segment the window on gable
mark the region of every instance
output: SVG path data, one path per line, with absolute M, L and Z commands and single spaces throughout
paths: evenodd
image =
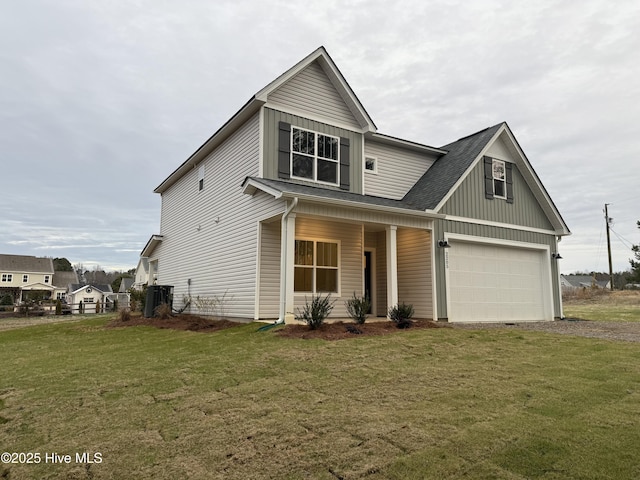
M 506 198 L 506 177 L 505 162 L 499 160 L 493 159 L 492 163 L 493 181 L 494 196 L 498 198 Z
M 377 159 L 374 157 L 365 157 L 365 171 L 368 172 L 373 173 L 377 173 Z
M 339 154 L 340 138 L 293 127 L 292 131 L 291 158 L 291 173 L 292 177 L 335 185 L 339 185 Z
M 204 170 L 204 165 L 201 165 L 198 170 L 198 188 L 201 192 L 204 188 L 204 174 L 205 168 Z
M 338 279 L 339 269 L 338 265 L 339 247 L 338 243 L 330 241 L 295 240 L 294 265 L 294 291 L 299 292 L 310 292 L 314 293 L 321 292 L 338 292 Z

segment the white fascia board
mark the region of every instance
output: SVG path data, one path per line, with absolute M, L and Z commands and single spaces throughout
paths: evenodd
M 553 230 L 549 230 L 538 228 L 519 225 L 471 218 L 448 215 L 447 214 L 445 220 L 463 223 L 468 223 L 502 228 L 544 234 L 557 236 L 560 232 Z
M 365 204 L 360 202 L 348 201 L 312 195 L 289 192 L 282 192 L 282 198 L 297 198 L 302 201 L 352 208 L 364 210 L 370 210 L 402 215 L 433 219 L 443 219 L 447 216 L 431 211 L 409 210 L 397 207 L 392 207 L 379 205 Z
M 529 162 L 506 123 L 503 123 L 493 137 L 485 146 L 477 157 L 449 191 L 438 204 L 434 210 L 439 212 L 445 204 L 486 154 L 495 141 L 505 132 L 520 157 L 517 162 L 518 166 L 523 168 L 529 180 L 534 182 L 535 188 L 532 189 L 534 196 L 543 204 L 546 204 L 551 210 L 560 229 L 553 232 L 557 235 L 570 235 L 571 233 L 559 213 L 539 179 L 533 170 Z M 543 211 L 546 210 L 542 204 Z M 543 198 L 539 198 L 541 194 Z
M 503 124 L 496 133 L 491 140 L 487 143 L 478 156 L 474 160 L 463 174 L 458 179 L 456 182 L 434 209 L 436 211 L 440 211 L 453 194 L 460 186 L 470 173 L 476 166 L 480 160 L 486 153 L 489 148 L 505 128 L 505 124 Z
M 219 145 L 256 113 L 258 112 L 264 103 L 253 97 L 232 117 L 221 127 L 201 146 L 157 187 L 154 189 L 154 193 L 163 193 L 186 173 L 193 168 L 208 155 Z
M 406 140 L 375 132 L 366 136 L 374 141 L 388 145 L 396 146 L 423 153 L 427 153 L 439 156 L 445 155 L 449 151 Z
M 145 246 L 141 252 L 140 257 L 149 257 L 153 252 L 159 243 L 163 241 L 163 236 L 154 234 L 150 238 Z
M 282 198 L 283 192 L 277 189 L 273 188 L 253 179 L 249 178 L 244 182 L 243 187 L 243 194 L 253 195 L 259 190 L 272 196 L 276 199 Z

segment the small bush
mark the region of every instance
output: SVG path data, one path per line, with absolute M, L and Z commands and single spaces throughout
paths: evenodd
M 311 303 L 305 298 L 305 305 L 302 310 L 297 309 L 298 312 L 295 317 L 297 321 L 304 321 L 309 327 L 312 330 L 319 328 L 324 322 L 324 321 L 329 315 L 333 308 L 335 301 L 330 301 L 330 294 L 323 298 L 318 294 L 317 296 L 313 296 Z
M 60 299 L 57 299 L 55 309 L 55 315 L 62 315 L 62 303 Z
M 155 316 L 163 320 L 169 319 L 172 315 L 172 310 L 170 305 L 166 303 L 161 303 L 160 305 L 156 307 L 155 312 Z
M 410 328 L 412 324 L 411 318 L 414 313 L 414 309 L 411 304 L 407 305 L 403 301 L 402 305 L 397 305 L 389 309 L 388 315 L 391 320 L 396 324 L 397 328 Z
M 127 322 L 131 320 L 131 312 L 130 310 L 125 308 L 120 310 L 117 319 L 121 322 Z
M 96 301 L 95 310 L 96 314 L 101 313 L 101 304 L 100 300 L 98 300 Z
M 366 317 L 370 308 L 371 304 L 367 297 L 357 297 L 354 291 L 352 298 L 345 302 L 347 313 L 349 317 L 353 319 L 355 323 L 360 324 L 364 324 L 366 320 Z

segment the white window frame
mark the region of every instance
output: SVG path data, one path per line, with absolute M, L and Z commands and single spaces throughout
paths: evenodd
M 365 156 L 364 161 L 364 170 L 366 173 L 373 174 L 378 174 L 378 161 L 377 157 L 371 156 Z M 373 161 L 374 168 L 372 169 L 367 169 L 367 161 Z
M 340 137 L 294 126 L 292 125 L 290 137 L 290 178 L 326 185 L 335 186 L 340 186 Z M 314 154 L 312 155 L 300 152 L 295 152 L 293 144 L 294 133 L 296 130 L 304 132 L 308 132 L 314 134 Z M 293 163 L 294 155 L 300 155 L 311 158 L 313 162 L 313 178 L 299 177 L 294 175 L 294 167 Z M 318 156 L 318 140 L 319 136 L 331 138 L 336 140 L 337 160 Z M 318 180 L 318 159 L 325 161 L 336 163 L 336 181 L 335 183 Z
M 496 159 L 492 159 L 492 184 L 494 196 L 496 198 L 505 199 L 507 198 L 506 169 L 506 165 L 505 161 L 500 160 Z M 497 195 L 495 186 L 497 181 L 502 182 L 503 186 L 503 195 Z M 496 165 L 502 165 L 502 178 L 496 176 Z
M 44 283 L 46 284 L 50 283 L 50 275 L 44 275 Z
M 13 274 L 2 274 L 1 281 L 4 282 L 12 282 L 13 280 Z
M 29 275 L 27 274 L 23 274 L 22 282 L 24 283 L 28 283 L 29 279 Z
M 205 168 L 204 164 L 203 164 L 199 166 L 198 171 L 198 190 L 199 192 L 204 190 L 204 182 Z
M 313 265 L 300 265 L 295 263 L 295 252 L 294 255 L 294 273 L 296 267 L 312 269 L 312 291 L 300 291 L 294 290 L 294 295 L 315 294 L 319 293 L 324 294 L 329 294 L 339 297 L 341 296 L 341 240 L 310 237 L 295 237 L 295 241 L 306 241 L 313 242 Z M 337 245 L 337 267 L 317 266 L 317 243 L 329 243 Z M 326 292 L 324 291 L 318 292 L 316 286 L 316 273 L 318 268 L 323 269 L 337 270 L 336 287 L 336 292 Z

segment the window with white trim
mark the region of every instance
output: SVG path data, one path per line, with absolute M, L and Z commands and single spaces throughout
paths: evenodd
M 505 162 L 500 160 L 493 159 L 492 164 L 493 182 L 494 192 L 494 196 L 498 198 L 506 198 L 506 175 Z
M 322 241 L 297 239 L 295 243 L 294 262 L 294 292 L 325 293 L 337 293 L 339 281 L 339 243 L 335 241 Z
M 371 173 L 377 173 L 377 159 L 374 157 L 365 157 L 365 171 Z
M 340 166 L 339 162 L 340 138 L 294 127 L 293 126 L 291 138 L 291 176 L 295 178 L 333 185 L 339 185 L 339 176 Z
M 201 165 L 198 170 L 198 190 L 201 191 L 204 189 L 204 177 L 205 169 L 204 165 Z
M 50 275 L 45 275 L 44 278 L 44 283 L 47 284 L 50 282 Z
M 22 279 L 23 283 L 27 283 L 29 278 L 27 274 L 24 274 Z
M 13 275 L 11 274 L 2 274 L 1 281 L 4 282 L 12 282 L 13 278 L 12 279 Z

